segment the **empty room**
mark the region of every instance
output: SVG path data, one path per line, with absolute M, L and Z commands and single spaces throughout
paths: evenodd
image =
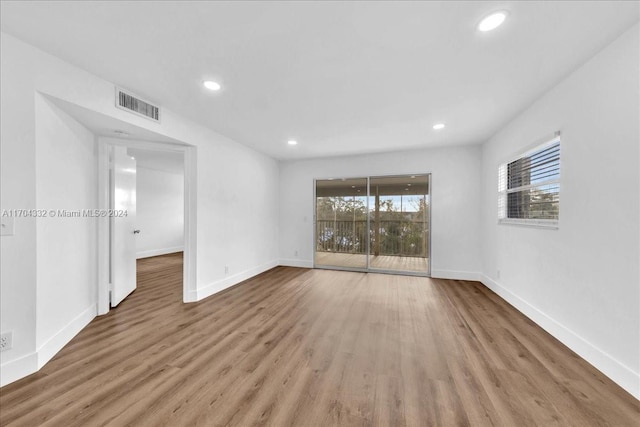
M 640 424 L 640 1 L 10 1 L 0 0 L 0 426 L 636 426 Z

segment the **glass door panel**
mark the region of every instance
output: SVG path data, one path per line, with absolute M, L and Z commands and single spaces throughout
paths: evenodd
M 369 200 L 370 248 L 369 269 L 374 270 L 429 274 L 430 270 L 430 226 L 430 174 L 414 175 L 375 177 L 370 178 Z
M 315 250 L 314 257 L 315 265 L 321 267 L 334 267 L 348 269 L 363 270 L 367 268 L 367 247 L 368 243 L 367 234 L 367 178 L 344 178 L 338 179 L 316 180 L 316 187 Z

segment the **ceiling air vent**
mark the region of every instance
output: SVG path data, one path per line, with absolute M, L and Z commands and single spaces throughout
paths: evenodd
M 159 107 L 156 106 L 135 96 L 125 92 L 122 89 L 116 88 L 116 107 L 150 119 L 159 122 Z

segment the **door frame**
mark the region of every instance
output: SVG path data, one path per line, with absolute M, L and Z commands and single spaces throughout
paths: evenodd
M 312 250 L 313 262 L 312 264 L 314 269 L 338 270 L 347 271 L 402 275 L 412 276 L 431 277 L 433 256 L 432 241 L 433 180 L 433 172 L 421 172 L 417 173 L 400 173 L 392 174 L 345 176 L 326 178 L 313 178 L 313 219 L 312 223 L 313 229 Z M 369 210 L 370 192 L 370 184 L 371 178 L 377 178 L 403 176 L 404 175 L 429 175 L 429 205 L 428 218 L 429 230 L 427 243 L 429 253 L 428 262 L 428 271 L 424 272 L 401 270 L 374 269 L 370 267 L 371 248 L 370 243 L 371 240 L 369 234 L 367 237 L 366 248 L 366 267 L 351 267 L 335 266 L 317 265 L 316 260 L 317 234 L 317 197 L 316 192 L 317 186 L 316 182 L 320 180 L 339 179 L 361 179 L 366 178 L 367 182 L 367 210 Z M 370 218 L 367 214 L 367 233 L 370 233 Z
M 196 256 L 197 246 L 196 221 L 197 199 L 196 184 L 197 172 L 196 167 L 197 151 L 195 146 L 169 143 L 165 142 L 139 141 L 109 137 L 97 137 L 98 153 L 98 208 L 105 211 L 109 209 L 109 169 L 109 151 L 111 146 L 120 146 L 157 151 L 166 151 L 183 153 L 184 168 L 184 224 L 183 293 L 183 302 L 196 302 Z M 110 309 L 109 298 L 110 282 L 109 278 L 110 266 L 110 222 L 108 217 L 100 216 L 98 220 L 98 276 L 97 299 L 97 315 L 108 314 Z

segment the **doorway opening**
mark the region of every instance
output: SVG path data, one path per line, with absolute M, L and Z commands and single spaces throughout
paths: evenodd
M 135 237 L 136 253 L 136 288 L 145 286 L 158 290 L 173 286 L 183 287 L 182 278 L 165 283 L 168 279 L 167 275 L 176 276 L 183 270 L 184 232 L 184 153 L 179 151 L 164 151 L 130 148 L 126 151 L 136 160 L 137 170 L 136 203 L 136 231 Z M 178 296 L 175 291 L 171 289 L 171 295 Z
M 182 154 L 184 175 L 183 228 L 184 250 L 182 302 L 197 302 L 196 269 L 196 239 L 197 229 L 196 218 L 197 196 L 196 188 L 197 178 L 196 164 L 197 148 L 182 141 L 146 128 L 46 94 L 41 94 L 92 133 L 97 144 L 97 176 L 98 186 L 96 203 L 90 206 L 100 212 L 108 212 L 111 206 L 110 193 L 110 152 L 113 147 L 123 147 L 127 149 L 143 149 L 155 152 L 176 152 Z M 97 315 L 109 313 L 110 301 L 110 264 L 111 260 L 110 217 L 105 215 L 97 218 Z
M 314 267 L 323 268 L 430 276 L 430 244 L 431 178 L 430 174 L 327 179 L 315 180 L 315 216 Z
M 109 218 L 100 218 L 99 231 L 99 265 L 98 314 L 104 314 L 117 305 L 136 289 L 138 265 L 147 268 L 155 262 L 182 262 L 183 278 L 183 302 L 195 301 L 194 273 L 195 269 L 195 229 L 194 225 L 195 203 L 193 188 L 195 177 L 195 147 L 178 144 L 103 137 L 99 139 L 100 208 L 113 213 Z

